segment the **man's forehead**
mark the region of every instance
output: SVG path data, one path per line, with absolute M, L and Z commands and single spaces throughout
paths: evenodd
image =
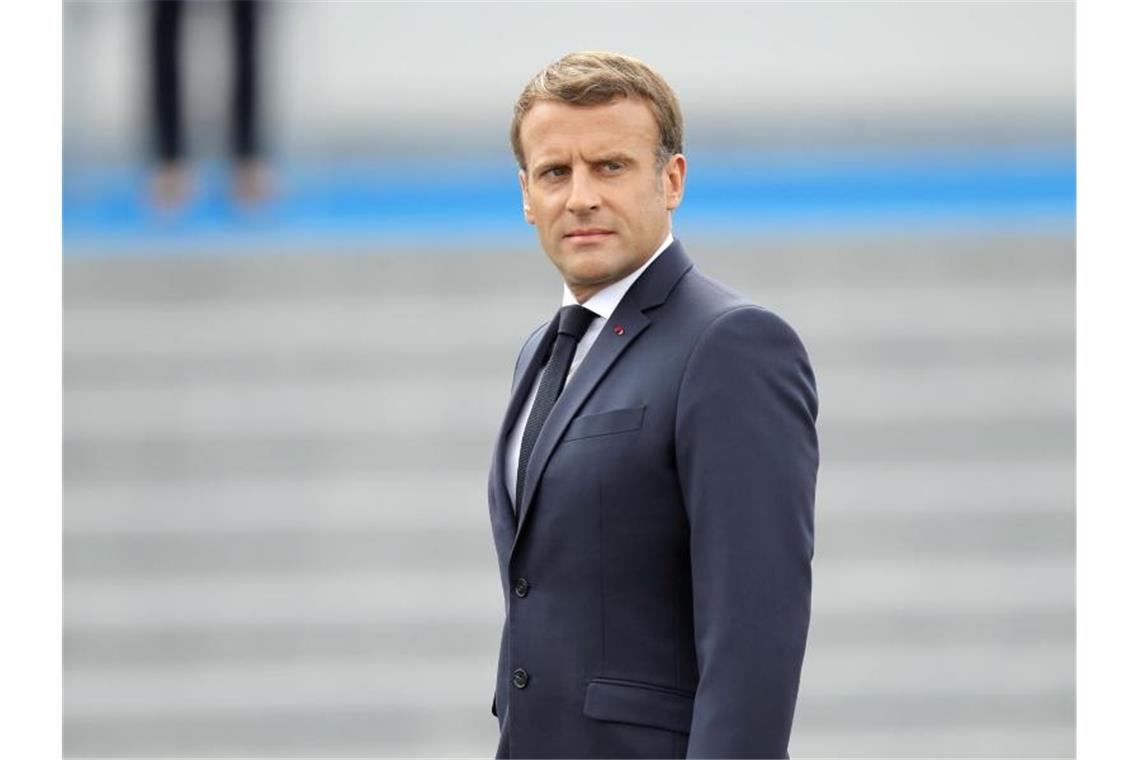
M 643 146 L 652 149 L 658 140 L 657 126 L 649 107 L 643 101 L 621 98 L 604 105 L 592 106 L 578 106 L 555 101 L 540 101 L 524 117 L 520 126 L 520 137 L 524 145 L 535 151 L 561 150 L 573 147 L 586 147 L 595 150 L 623 147 L 628 150 Z

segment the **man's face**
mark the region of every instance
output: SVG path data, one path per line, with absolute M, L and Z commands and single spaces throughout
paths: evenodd
M 680 205 L 684 186 L 685 158 L 675 154 L 660 171 L 655 167 L 659 132 L 650 107 L 642 100 L 618 98 L 608 104 L 584 107 L 542 100 L 527 113 L 520 126 L 520 139 L 527 168 L 519 171 L 526 221 L 536 227 L 542 246 L 580 303 L 601 289 L 635 271 L 654 253 L 670 229 L 670 211 Z

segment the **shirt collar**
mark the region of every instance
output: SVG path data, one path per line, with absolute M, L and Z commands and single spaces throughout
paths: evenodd
M 620 280 L 609 285 L 596 293 L 581 305 L 597 314 L 605 320 L 609 319 L 628 290 L 638 278 L 667 247 L 673 243 L 674 239 L 671 231 L 656 251 L 641 267 Z M 563 291 L 562 306 L 579 304 L 577 300 L 567 285 L 563 283 Z

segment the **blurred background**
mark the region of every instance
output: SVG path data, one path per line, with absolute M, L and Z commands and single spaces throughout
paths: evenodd
M 792 756 L 1070 756 L 1074 753 L 1074 13 L 1072 3 L 262 3 L 192 2 L 177 11 L 140 2 L 64 3 L 64 747 L 69 756 L 493 756 L 498 737 L 490 710 L 503 609 L 485 499 L 487 469 L 520 341 L 558 307 L 562 284 L 522 217 L 507 129 L 515 96 L 539 67 L 574 49 L 611 49 L 644 58 L 672 83 L 685 109 L 689 184 L 673 228 L 701 269 L 784 316 L 801 334 L 815 365 L 821 401 L 813 618 L 791 746 Z

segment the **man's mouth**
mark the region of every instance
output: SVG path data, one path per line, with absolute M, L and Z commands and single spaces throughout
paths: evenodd
M 566 238 L 582 241 L 598 240 L 614 233 L 608 230 L 596 228 L 583 229 L 573 230 L 565 235 Z

